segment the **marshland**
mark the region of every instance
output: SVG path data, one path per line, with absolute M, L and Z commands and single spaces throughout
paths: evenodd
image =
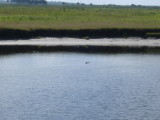
M 106 6 L 100 5 L 102 6 L 86 5 L 28 5 L 0 5 L 0 32 L 1 38 L 7 38 L 8 36 L 17 38 L 28 37 L 46 36 L 59 37 L 59 36 L 64 37 L 87 37 L 85 36 L 94 37 L 127 37 L 131 36 L 148 37 L 160 37 L 160 7 L 130 7 L 132 6 L 124 7 L 112 7 Z
M 84 5 L 77 4 L 69 5 L 65 4 L 61 5 L 28 5 L 6 4 L 1 4 L 0 7 L 0 120 L 158 120 L 160 117 L 160 71 L 160 38 L 160 7 L 148 6 L 137 6 L 133 5 L 129 6 L 101 5 Z

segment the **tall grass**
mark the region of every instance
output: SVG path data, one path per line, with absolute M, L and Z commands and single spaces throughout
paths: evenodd
M 23 29 L 89 29 L 110 28 L 134 28 L 139 29 L 143 28 L 148 29 L 155 29 L 160 28 L 160 9 L 152 8 L 149 9 L 145 8 L 107 8 L 97 7 L 93 7 L 65 6 L 47 6 L 49 5 L 43 6 L 28 6 L 8 5 L 0 5 L 0 29 L 4 28 Z

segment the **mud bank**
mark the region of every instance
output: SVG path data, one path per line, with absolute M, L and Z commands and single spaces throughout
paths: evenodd
M 35 52 L 55 52 L 59 51 L 72 52 L 77 52 L 94 53 L 160 53 L 160 48 L 158 47 L 138 47 L 122 46 L 33 46 L 25 45 L 21 46 L 17 45 L 11 46 L 13 45 L 8 45 L 6 46 L 0 46 L 0 54 L 17 53 Z
M 116 29 L 89 29 L 71 30 L 62 30 L 44 29 L 38 29 L 34 30 L 34 29 L 29 30 L 11 29 L 0 29 L 0 39 L 24 39 L 40 37 L 66 37 L 83 38 L 117 38 L 136 37 L 147 38 L 149 37 L 160 38 L 160 29 L 118 29 L 114 28 Z
M 160 53 L 160 39 L 144 39 L 138 38 L 118 39 L 117 38 L 113 39 L 106 38 L 100 39 L 92 39 L 88 40 L 84 39 L 68 38 L 42 38 L 40 39 L 18 40 L 14 41 L 15 40 L 11 40 L 5 41 L 7 40 L 0 41 L 0 53 L 2 54 L 11 53 L 15 53 L 34 52 L 46 52 L 57 51 L 76 52 L 95 53 L 141 53 Z

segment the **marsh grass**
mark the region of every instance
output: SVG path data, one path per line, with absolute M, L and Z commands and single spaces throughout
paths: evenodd
M 117 28 L 129 28 L 144 29 L 142 28 L 149 29 L 159 29 L 160 27 L 160 9 L 154 8 L 146 9 L 148 8 L 106 8 L 96 7 L 74 6 L 48 6 L 50 5 L 42 6 L 29 6 L 7 5 L 0 5 L 0 29 L 8 28 L 11 29 L 21 29 L 25 30 L 32 29 L 82 29 L 96 29 Z
M 152 33 L 147 33 L 146 36 L 149 37 L 155 37 L 160 38 L 160 32 L 156 33 L 154 33 L 150 32 Z

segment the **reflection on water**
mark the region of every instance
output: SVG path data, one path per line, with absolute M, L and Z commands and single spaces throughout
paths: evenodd
M 119 54 L 115 55 L 111 54 L 93 54 L 71 53 L 34 53 L 32 54 L 23 54 L 7 55 L 0 56 L 0 120 L 158 120 L 160 117 L 160 63 L 160 55 L 138 54 Z

